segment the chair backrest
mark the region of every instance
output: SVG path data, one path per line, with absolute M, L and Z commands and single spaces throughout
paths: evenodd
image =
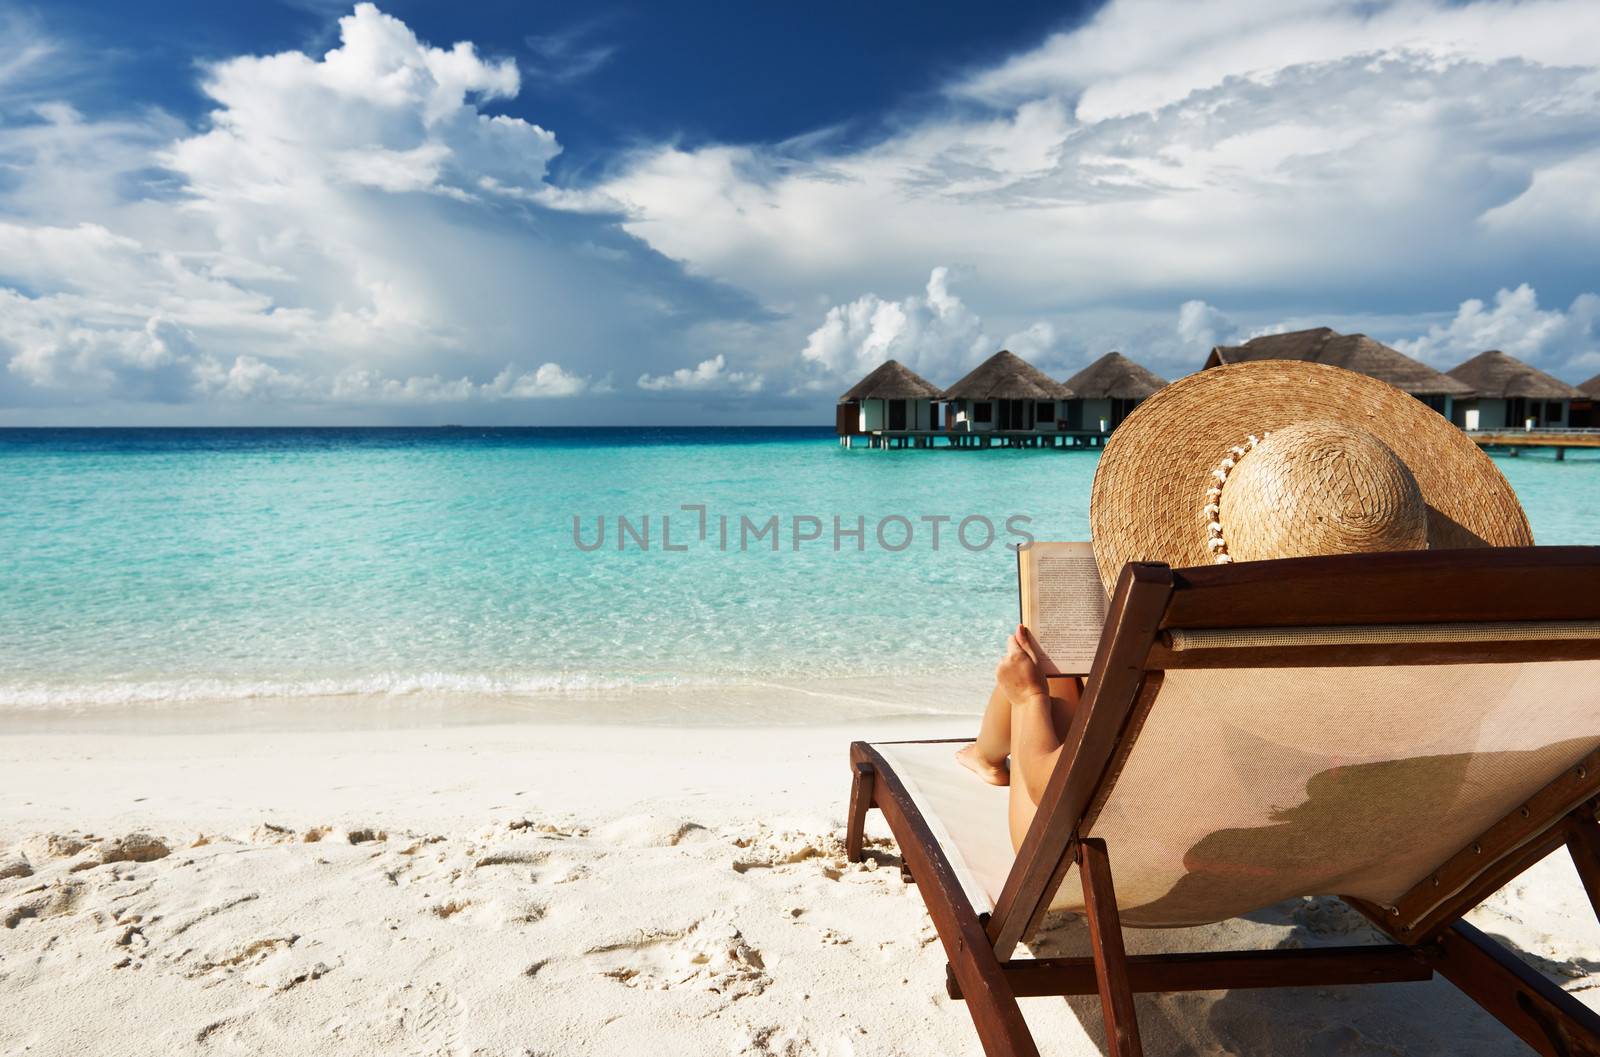
M 1392 915 L 1397 935 L 1418 926 L 1600 789 L 1600 548 L 1524 548 L 1296 559 L 1179 570 L 1132 564 L 1122 575 L 1080 713 L 989 926 L 998 949 L 1021 939 L 1047 908 L 1082 905 L 1068 855 L 1073 836 L 1097 836 L 1107 842 L 1124 924 L 1157 927 L 1220 921 L 1296 895 L 1336 894 L 1357 898 Z

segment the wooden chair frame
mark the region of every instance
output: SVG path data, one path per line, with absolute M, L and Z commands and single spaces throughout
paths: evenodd
M 1175 570 L 1153 563 L 1130 563 L 1121 574 L 1084 695 L 1040 804 L 991 915 L 976 912 L 932 831 L 893 769 L 867 742 L 854 742 L 846 853 L 859 862 L 867 811 L 881 810 L 923 897 L 949 960 L 948 992 L 966 1001 L 986 1054 L 1034 1057 L 1038 1051 L 1017 1004 L 1018 997 L 1099 994 L 1110 1052 L 1121 1057 L 1142 1054 L 1133 993 L 1419 981 L 1440 973 L 1542 1055 L 1600 1055 L 1600 1016 L 1463 920 L 1461 916 L 1544 856 L 1565 844 L 1600 916 L 1600 751 L 1585 757 L 1387 908 L 1346 898 L 1394 942 L 1388 945 L 1133 956 L 1125 954 L 1113 882 L 1114 849 L 1092 835 L 1093 820 L 1158 690 L 1163 671 L 1184 667 L 1355 666 L 1600 658 L 1600 641 L 1594 638 L 1174 650 L 1172 629 L 1283 628 L 1408 624 L 1600 621 L 1600 547 L 1502 549 L 1304 558 Z M 1071 866 L 1079 866 L 1092 958 L 1012 959 L 1017 946 L 1035 930 Z

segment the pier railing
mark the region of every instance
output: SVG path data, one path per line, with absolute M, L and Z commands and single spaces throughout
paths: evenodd
M 856 440 L 863 440 L 869 448 L 932 448 L 937 447 L 983 449 L 1000 447 L 1019 448 L 1097 448 L 1103 446 L 1110 433 L 1097 430 L 1010 430 L 998 429 L 977 431 L 957 430 L 895 430 L 882 429 L 840 434 L 840 446 L 853 447 Z M 1553 427 L 1531 429 L 1510 427 L 1464 431 L 1479 447 L 1508 449 L 1513 453 L 1522 448 L 1553 448 L 1558 459 L 1564 458 L 1565 449 L 1600 449 L 1600 427 Z
M 1001 448 L 1096 448 L 1102 446 L 1109 434 L 1098 430 L 1008 430 L 1004 429 L 974 430 L 894 430 L 882 429 L 840 434 L 839 441 L 842 447 L 853 447 L 856 439 L 863 439 L 869 448 L 932 448 L 936 447 L 974 449 Z
M 1514 428 L 1468 431 L 1466 435 L 1482 448 L 1505 449 L 1512 457 L 1525 449 L 1552 449 L 1557 460 L 1564 460 L 1568 449 L 1600 449 L 1600 428 L 1553 428 L 1520 429 Z
M 1495 429 L 1483 429 L 1466 431 L 1470 437 L 1509 435 L 1531 436 L 1536 435 L 1571 436 L 1600 436 L 1600 427 L 1536 427 L 1530 430 L 1524 427 L 1503 427 Z

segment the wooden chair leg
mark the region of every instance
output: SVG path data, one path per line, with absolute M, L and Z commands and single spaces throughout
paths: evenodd
M 986 1057 L 1039 1057 L 1038 1050 L 978 914 L 974 911 L 953 869 L 924 818 L 910 800 L 903 784 L 890 767 L 877 768 L 868 746 L 853 761 L 867 766 L 855 770 L 859 795 L 852 798 L 852 821 L 863 818 L 868 806 L 877 806 L 898 842 L 904 861 L 917 877 L 919 890 L 949 962 L 950 972 L 964 998 Z
M 1592 813 L 1582 813 L 1574 815 L 1567 843 L 1567 847 L 1596 915 L 1600 918 L 1600 822 L 1596 821 Z
M 852 765 L 853 772 L 847 822 L 846 843 L 847 861 L 860 863 L 862 855 L 866 814 L 873 805 L 875 773 L 871 763 L 857 762 Z
M 1545 1057 L 1600 1057 L 1600 1016 L 1549 980 L 1510 951 L 1465 922 L 1459 920 L 1440 934 L 1436 942 L 1418 948 L 1418 952 L 1431 966 Z
M 1142 1057 L 1142 1048 L 1127 967 L 1127 960 L 1106 848 L 1103 840 L 1091 839 L 1077 841 L 1075 849 L 1085 900 L 1085 913 L 1105 1022 L 1108 1052 L 1115 1057 Z

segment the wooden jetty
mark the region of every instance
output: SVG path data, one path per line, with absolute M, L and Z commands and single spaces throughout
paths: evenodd
M 1470 431 L 1467 435 L 1483 449 L 1505 449 L 1513 458 L 1525 449 L 1554 449 L 1556 461 L 1564 461 L 1567 449 L 1600 449 L 1600 428 L 1579 429 L 1492 430 Z
M 843 434 L 838 438 L 842 447 L 851 448 L 859 440 L 864 440 L 869 448 L 882 449 L 934 448 L 979 449 L 1008 448 L 1099 448 L 1110 434 L 1097 431 L 1064 429 L 1053 432 L 1041 432 L 1034 430 L 996 430 L 978 432 L 951 430 L 880 430 Z

